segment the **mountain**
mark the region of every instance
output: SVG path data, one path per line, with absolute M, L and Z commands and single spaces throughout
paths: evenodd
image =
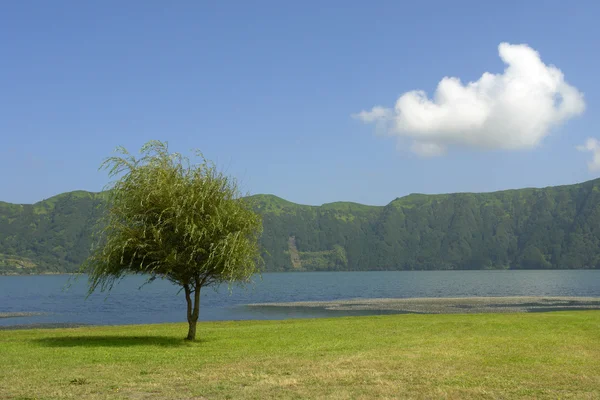
M 264 232 L 261 239 L 267 271 L 489 269 L 545 269 L 600 268 L 600 179 L 579 184 L 539 189 L 510 190 L 491 193 L 464 193 L 433 195 L 413 194 L 394 200 L 385 206 L 369 206 L 348 202 L 339 202 L 315 206 L 299 205 L 272 195 L 256 195 L 251 197 L 263 218 Z M 0 273 L 29 273 L 74 271 L 85 258 L 92 242 L 91 234 L 105 204 L 105 194 L 78 191 L 59 195 L 32 205 L 19 205 L 0 202 Z
M 27 273 L 75 271 L 88 254 L 91 245 L 94 225 L 103 212 L 106 199 L 105 194 L 77 191 L 58 195 L 32 205 L 20 205 L 0 202 L 0 273 Z

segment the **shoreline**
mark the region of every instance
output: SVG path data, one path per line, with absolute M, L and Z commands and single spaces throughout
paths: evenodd
M 270 303 L 256 303 L 246 305 L 250 307 L 265 308 L 271 307 L 280 308 L 298 307 L 303 308 L 314 308 L 332 311 L 394 311 L 400 313 L 441 314 L 503 313 L 560 311 L 577 310 L 600 310 L 600 297 L 528 296 L 508 296 L 506 297 L 464 297 L 442 298 L 387 298 L 355 299 L 327 301 L 278 302 Z
M 248 307 L 254 309 L 312 309 L 330 312 L 325 318 L 336 318 L 349 315 L 335 315 L 335 311 L 346 312 L 364 312 L 364 316 L 371 315 L 432 314 L 480 314 L 535 313 L 561 311 L 579 311 L 600 310 L 600 297 L 550 296 L 508 296 L 506 297 L 463 297 L 441 298 L 359 298 L 342 300 L 258 303 L 239 305 L 239 307 Z M 11 330 L 42 329 L 93 327 L 116 326 L 112 325 L 70 322 L 66 323 L 55 322 L 35 323 L 26 324 L 0 325 L 0 331 Z M 12 313 L 0 313 L 0 318 L 16 318 L 42 315 L 45 313 L 33 312 L 14 312 Z M 151 325 L 158 325 L 172 322 L 146 324 L 125 324 L 117 326 Z M 204 322 L 234 322 L 242 320 L 201 321 Z M 288 319 L 311 319 L 319 317 L 285 318 Z M 259 318 L 242 321 L 270 320 Z
M 64 329 L 85 327 L 102 326 L 110 326 L 108 325 L 93 325 L 77 323 L 32 323 L 30 324 L 20 324 L 14 325 L 0 326 L 0 332 L 5 331 L 23 330 L 44 329 Z
M 318 273 L 355 273 L 378 272 L 462 272 L 466 271 L 473 272 L 479 271 L 494 272 L 512 272 L 525 271 L 529 272 L 536 271 L 596 271 L 600 270 L 600 266 L 599 268 L 548 268 L 544 269 L 538 268 L 533 268 L 529 269 L 525 268 L 512 269 L 508 268 L 470 269 L 431 269 L 399 270 L 395 269 L 373 270 L 302 270 L 270 271 L 262 271 L 261 274 L 289 274 Z M 18 273 L 14 272 L 6 273 L 0 273 L 0 277 L 13 276 L 37 276 L 60 275 L 85 275 L 87 274 L 77 271 L 75 272 L 47 272 L 25 273 Z
M 0 319 L 5 318 L 11 318 L 28 317 L 35 316 L 44 315 L 44 313 L 38 312 L 0 312 Z

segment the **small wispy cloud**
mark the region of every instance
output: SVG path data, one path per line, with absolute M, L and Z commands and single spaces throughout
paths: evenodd
M 592 160 L 587 163 L 589 170 L 593 172 L 600 170 L 600 142 L 596 139 L 592 138 L 588 138 L 584 144 L 576 147 L 579 151 L 586 152 L 592 152 Z
M 431 100 L 424 91 L 416 90 L 401 94 L 393 109 L 380 106 L 354 114 L 353 117 L 367 123 L 373 123 L 390 135 L 412 139 L 411 151 L 423 156 L 436 156 L 446 153 L 448 146 L 462 146 L 480 149 L 505 149 L 510 150 L 535 148 L 547 136 L 552 128 L 582 113 L 585 109 L 584 97 L 580 91 L 566 82 L 563 74 L 556 66 L 543 64 L 538 52 L 526 45 L 516 45 L 501 43 L 498 48 L 500 57 L 507 66 L 502 74 L 484 73 L 479 80 L 464 84 L 456 77 L 445 77 L 439 83 Z

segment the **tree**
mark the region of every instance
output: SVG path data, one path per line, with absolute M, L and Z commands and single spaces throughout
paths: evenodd
M 111 177 L 118 178 L 111 186 L 107 213 L 98 236 L 98 241 L 82 268 L 89 276 L 89 294 L 97 289 L 110 290 L 116 281 L 128 274 L 146 274 L 149 282 L 157 278 L 165 278 L 182 287 L 187 302 L 188 340 L 195 340 L 201 289 L 205 286 L 248 282 L 262 261 L 258 244 L 262 228 L 261 217 L 254 212 L 248 199 L 241 197 L 236 181 L 220 172 L 198 152 L 201 163 L 192 164 L 189 159 L 177 153 L 169 153 L 167 144 L 157 141 L 150 141 L 141 148 L 141 158 L 136 158 L 121 147 L 117 149 L 119 156 L 107 158 L 100 167 L 108 170 Z

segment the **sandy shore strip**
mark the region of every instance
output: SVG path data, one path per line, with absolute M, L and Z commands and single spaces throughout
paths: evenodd
M 44 313 L 36 312 L 0 312 L 0 318 L 9 318 L 22 317 L 26 317 L 44 315 Z
M 356 299 L 329 301 L 316 301 L 248 304 L 249 307 L 297 307 L 318 308 L 331 311 L 394 311 L 402 313 L 444 314 L 461 313 L 498 313 L 521 312 L 537 312 L 569 310 L 600 310 L 600 297 L 467 297 L 463 298 L 400 298 Z

